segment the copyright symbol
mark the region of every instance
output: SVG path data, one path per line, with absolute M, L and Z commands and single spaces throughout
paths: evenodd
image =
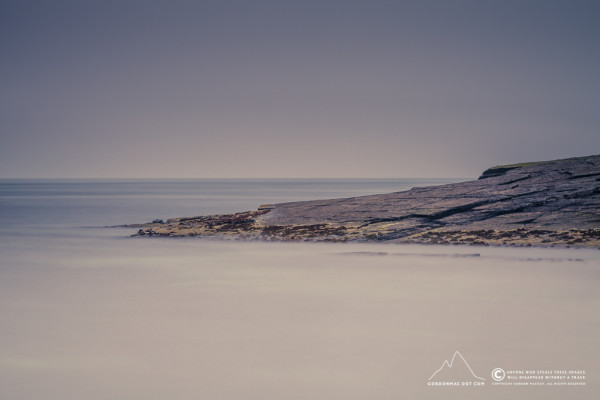
M 505 371 L 501 368 L 495 368 L 492 372 L 491 374 L 492 378 L 496 381 L 502 381 L 505 377 L 506 376 Z

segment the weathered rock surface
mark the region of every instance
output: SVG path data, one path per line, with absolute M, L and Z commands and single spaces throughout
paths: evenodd
M 600 247 L 600 155 L 568 159 L 493 167 L 485 171 L 478 180 L 446 185 L 415 188 L 404 192 L 339 199 L 296 202 L 262 206 L 258 210 L 234 214 L 170 219 L 165 222 L 129 226 L 140 228 L 136 236 L 218 236 L 274 240 L 357 241 L 390 241 L 397 242 L 544 245 L 559 244 Z

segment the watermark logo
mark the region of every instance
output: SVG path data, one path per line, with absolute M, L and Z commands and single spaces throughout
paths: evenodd
M 429 377 L 427 385 L 430 386 L 483 386 L 485 379 L 477 375 L 466 360 L 459 351 L 455 351 L 450 361 L 444 360 L 441 366 Z
M 514 388 L 523 387 L 543 387 L 547 388 L 554 387 L 586 387 L 586 373 L 585 369 L 563 368 L 509 368 L 506 364 L 504 368 L 497 367 L 491 370 L 490 375 L 492 379 L 489 383 L 482 377 L 476 374 L 465 358 L 459 351 L 455 351 L 451 358 L 443 361 L 440 367 L 433 372 L 427 381 L 427 386 L 438 387 L 485 387 L 484 391 L 491 390 L 505 390 L 500 388 L 510 387 Z
M 496 368 L 492 371 L 491 375 L 494 380 L 498 382 L 503 381 L 506 376 L 506 372 L 501 368 Z

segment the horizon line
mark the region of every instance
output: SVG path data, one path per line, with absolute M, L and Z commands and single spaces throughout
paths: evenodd
M 406 176 L 404 177 L 0 177 L 0 180 L 384 180 L 407 179 L 473 179 L 478 177 L 452 177 L 448 176 L 430 177 L 414 177 Z

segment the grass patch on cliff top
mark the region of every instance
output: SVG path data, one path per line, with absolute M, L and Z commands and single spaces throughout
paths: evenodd
M 540 164 L 548 163 L 557 161 L 561 161 L 577 159 L 583 157 L 569 157 L 571 158 L 552 160 L 540 161 L 519 163 L 503 165 L 499 165 L 488 168 L 488 170 L 492 170 L 504 168 L 511 169 L 530 166 Z

